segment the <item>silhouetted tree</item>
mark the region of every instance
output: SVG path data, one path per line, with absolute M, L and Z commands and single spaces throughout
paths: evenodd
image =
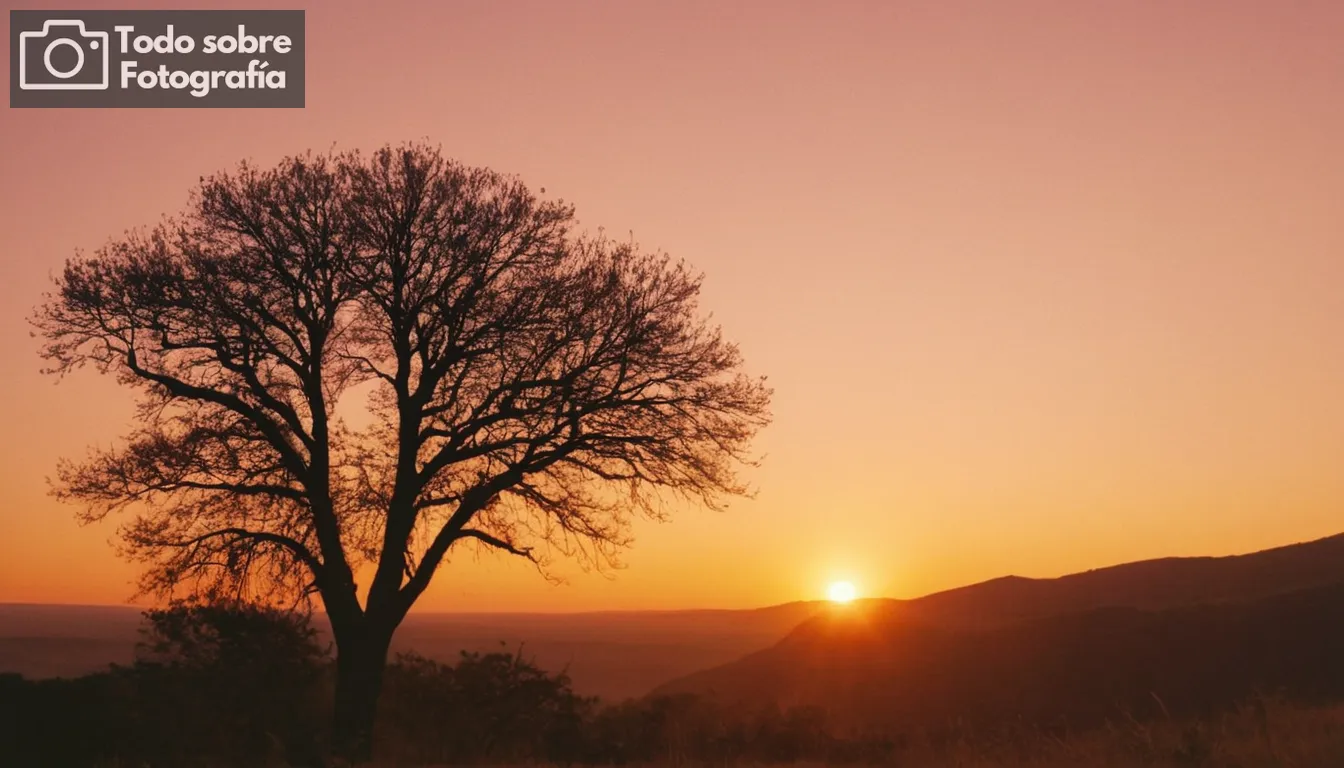
M 375 709 L 391 636 L 451 548 L 464 540 L 542 562 L 550 552 L 602 562 L 627 542 L 631 514 L 665 516 L 669 494 L 713 506 L 744 490 L 735 473 L 767 416 L 769 390 L 741 372 L 739 351 L 698 315 L 699 278 L 680 263 L 602 238 L 577 235 L 570 206 L 540 200 L 516 179 L 456 164 L 423 145 L 375 152 L 295 157 L 267 171 L 248 165 L 204 180 L 183 215 L 69 261 L 35 320 L 55 373 L 89 363 L 140 393 L 139 426 L 121 445 L 60 467 L 57 494 L 83 503 L 86 521 L 133 507 L 122 537 L 130 555 L 146 563 L 145 589 L 235 595 L 319 594 L 330 618 L 338 655 L 334 728 L 339 753 L 357 760 L 369 757 Z M 354 575 L 366 564 L 372 580 L 361 590 Z

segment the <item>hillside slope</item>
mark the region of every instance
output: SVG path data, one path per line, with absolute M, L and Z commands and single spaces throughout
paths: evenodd
M 947 628 L 991 628 L 1033 618 L 1042 618 L 1109 606 L 1123 606 L 1153 610 L 1203 604 L 1245 601 L 1344 581 L 1344 533 L 1322 539 L 1238 555 L 1219 557 L 1176 557 L 1139 561 L 1048 579 L 1034 579 L 1010 576 L 941 592 L 906 601 L 882 601 L 887 610 L 902 612 L 906 617 Z
M 934 726 L 952 722 L 991 724 L 1014 720 L 1080 723 L 1163 708 L 1172 713 L 1196 713 L 1220 707 L 1254 693 L 1282 691 L 1298 698 L 1344 698 L 1344 536 L 1240 556 L 1221 558 L 1177 558 L 1134 563 L 1046 580 L 1006 578 L 908 601 L 875 600 L 835 607 L 807 621 L 774 646 L 725 665 L 669 682 L 654 691 L 655 695 L 689 693 L 711 696 L 740 707 L 815 705 L 854 725 Z

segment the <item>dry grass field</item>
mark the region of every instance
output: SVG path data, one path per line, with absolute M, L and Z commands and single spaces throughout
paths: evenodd
M 1040 732 L 1025 731 L 996 739 L 952 739 L 936 744 L 921 739 L 897 746 L 887 759 L 849 763 L 791 762 L 797 768 L 819 768 L 830 765 L 862 766 L 881 765 L 905 768 L 1337 768 L 1344 766 L 1344 705 L 1306 706 L 1264 699 L 1222 717 L 1190 722 L 1114 723 L 1103 729 L 1061 737 Z M 733 768 L 770 765 L 756 762 L 704 763 L 669 755 L 648 768 L 688 768 L 712 765 Z M 376 768 L 442 768 L 381 761 Z M 108 764 L 101 768 L 130 768 L 119 764 Z M 289 768 L 278 763 L 273 768 Z
M 1309 707 L 1271 700 L 1259 701 L 1236 712 L 1206 721 L 1181 722 L 1113 723 L 1107 728 L 1061 738 L 1036 733 L 995 743 L 965 741 L 936 747 L 926 744 L 914 745 L 896 755 L 893 764 L 907 768 L 1156 768 L 1187 768 L 1194 765 L 1210 768 L 1335 768 L 1344 765 L 1344 705 Z

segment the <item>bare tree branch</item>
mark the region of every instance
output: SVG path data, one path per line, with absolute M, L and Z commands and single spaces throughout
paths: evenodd
M 531 560 L 535 559 L 531 548 L 520 548 L 506 541 L 480 530 L 467 528 L 459 531 L 457 535 L 457 539 L 471 538 L 482 542 L 490 546 L 508 553 Z

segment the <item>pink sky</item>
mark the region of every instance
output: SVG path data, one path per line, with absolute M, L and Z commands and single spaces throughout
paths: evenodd
M 77 527 L 71 510 L 45 495 L 55 460 L 113 440 L 130 425 L 130 398 L 89 371 L 58 383 L 42 374 L 26 319 L 65 257 L 180 208 L 198 177 L 248 158 L 268 164 L 289 153 L 429 138 L 463 161 L 513 173 L 577 204 L 582 221 L 688 259 L 707 273 L 705 304 L 776 389 L 775 422 L 759 442 L 767 463 L 750 477 L 760 494 L 725 513 L 692 512 L 667 525 L 642 525 L 624 570 L 606 576 L 573 571 L 556 587 L 520 563 L 466 556 L 443 570 L 421 606 L 441 610 L 747 606 L 822 596 L 828 580 L 851 578 L 864 593 L 908 596 L 1007 573 L 1051 575 L 1144 557 L 1245 551 L 1344 531 L 1344 5 L 1336 2 L 675 2 L 314 3 L 307 8 L 308 106 L 303 110 L 5 110 L 0 116 L 0 360 L 0 601 L 121 602 L 135 572 L 108 547 L 115 526 Z

